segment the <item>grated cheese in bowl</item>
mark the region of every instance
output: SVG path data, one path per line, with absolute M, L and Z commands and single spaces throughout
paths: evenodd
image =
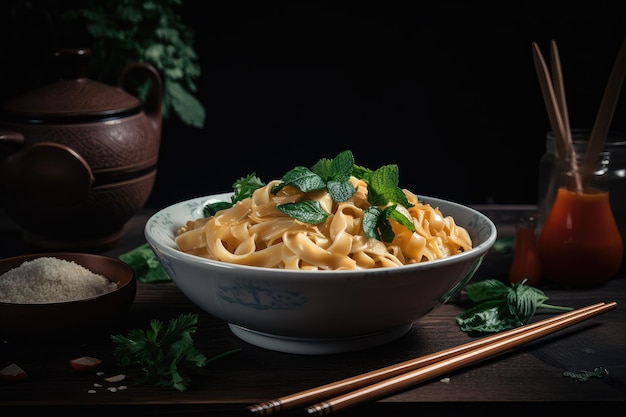
M 0 275 L 0 302 L 26 304 L 65 302 L 92 298 L 113 291 L 117 288 L 117 283 L 74 262 L 58 258 L 45 256 L 24 262 L 19 266 Z

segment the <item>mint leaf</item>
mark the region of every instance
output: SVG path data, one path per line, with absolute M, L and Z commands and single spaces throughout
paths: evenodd
M 362 225 L 363 231 L 366 237 L 381 240 L 378 232 L 378 225 L 379 219 L 382 214 L 382 210 L 376 206 L 370 206 L 364 211 L 363 216 L 363 221 Z
M 399 180 L 398 166 L 394 164 L 384 166 L 374 171 L 355 164 L 354 157 L 350 150 L 340 152 L 334 159 L 320 158 L 310 169 L 299 165 L 283 175 L 280 182 L 271 189 L 271 194 L 276 194 L 286 186 L 292 186 L 304 193 L 326 189 L 334 203 L 350 200 L 356 190 L 350 180 L 353 176 L 365 182 L 368 188 L 368 200 L 371 205 L 366 211 L 362 226 L 365 236 L 391 243 L 395 236 L 390 219 L 414 233 L 416 231 L 413 222 L 396 209 L 397 204 L 407 208 L 412 206 L 402 189 L 398 186 Z M 311 201 L 304 199 L 296 203 L 290 203 L 277 206 L 279 211 L 303 223 L 318 224 L 327 219 L 330 214 L 323 209 L 317 201 Z M 233 185 L 240 188 L 233 197 L 233 204 L 238 197 L 246 195 L 245 190 L 252 191 L 263 184 L 253 173 Z M 214 203 L 205 207 L 205 215 L 209 216 L 229 206 L 223 203 Z
M 370 183 L 371 181 L 370 179 L 372 174 L 374 171 L 368 168 L 367 168 L 354 164 L 352 171 L 353 176 L 366 182 L 366 183 Z
M 403 191 L 398 187 L 399 175 L 397 164 L 383 166 L 376 170 L 371 174 L 368 186 L 368 201 L 373 205 L 380 206 L 384 206 L 390 203 L 397 203 L 407 208 L 412 206 Z
M 378 228 L 380 235 L 380 240 L 384 242 L 392 242 L 395 236 L 395 234 L 389 221 L 390 213 L 395 211 L 396 205 L 392 205 L 394 206 L 389 206 L 384 209 L 378 219 Z
M 329 174 L 328 178 L 325 178 L 327 182 L 331 181 L 344 182 L 348 182 L 352 174 L 354 163 L 354 159 L 353 155 L 350 150 L 341 152 L 331 161 L 328 174 Z
M 326 220 L 329 215 L 320 205 L 319 201 L 313 200 L 298 201 L 300 202 L 282 204 L 276 206 L 276 209 L 293 218 L 302 222 L 310 224 L 319 224 Z
M 286 185 L 289 185 L 294 187 L 305 193 L 325 188 L 326 184 L 322 177 L 305 167 L 299 166 L 287 172 L 281 179 L 282 182 L 272 188 L 271 192 L 275 194 Z
M 328 191 L 333 201 L 338 202 L 342 202 L 348 200 L 353 195 L 355 191 L 355 187 L 348 181 L 338 181 L 330 180 L 326 186 Z
M 415 227 L 412 221 L 405 216 L 401 212 L 397 211 L 397 204 L 386 207 L 382 210 L 375 206 L 371 206 L 367 209 L 371 211 L 364 213 L 373 219 L 368 219 L 368 222 L 374 221 L 374 216 L 376 221 L 375 225 L 367 223 L 368 230 L 365 235 L 368 237 L 372 237 L 387 243 L 392 242 L 395 236 L 392 226 L 389 220 L 391 219 L 397 223 L 408 229 L 412 232 L 415 232 Z M 363 227 L 365 232 L 365 218 Z M 377 210 L 371 209 L 376 208 Z
M 408 218 L 403 214 L 397 210 L 397 205 L 387 207 L 384 211 L 387 219 L 392 219 L 397 223 L 408 229 L 412 232 L 416 232 L 415 226 L 412 221 L 412 220 Z
M 330 172 L 331 170 L 331 166 L 332 160 L 327 158 L 320 158 L 311 168 L 311 170 L 325 180 L 329 179 L 331 176 Z

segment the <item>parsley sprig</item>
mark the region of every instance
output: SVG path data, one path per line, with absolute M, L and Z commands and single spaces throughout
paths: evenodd
M 206 218 L 212 216 L 219 211 L 233 206 L 233 204 L 246 198 L 251 197 L 255 190 L 264 186 L 264 182 L 253 172 L 247 176 L 239 179 L 233 185 L 234 192 L 230 202 L 219 202 L 208 204 L 203 208 L 203 214 Z
M 110 336 L 112 340 L 117 345 L 113 352 L 118 365 L 123 366 L 138 366 L 145 374 L 138 382 L 160 386 L 172 386 L 180 391 L 185 391 L 192 380 L 185 371 L 194 367 L 203 368 L 207 363 L 225 355 L 220 355 L 209 360 L 194 347 L 192 335 L 196 331 L 198 318 L 198 314 L 181 314 L 178 318 L 170 320 L 168 326 L 162 334 L 164 323 L 158 320 L 151 320 L 147 330 L 135 329 L 128 332 L 127 337 L 120 334 Z
M 571 311 L 572 307 L 562 307 L 544 303 L 549 299 L 544 292 L 534 287 L 526 285 L 526 279 L 508 286 L 499 280 L 493 279 L 488 279 L 470 284 L 464 288 L 468 297 L 475 305 L 456 316 L 456 321 L 462 331 L 470 333 L 494 333 L 515 328 L 530 323 L 538 308 L 563 311 Z
M 334 202 L 342 202 L 350 199 L 356 190 L 350 179 L 353 176 L 364 181 L 368 187 L 368 201 L 371 205 L 365 212 L 362 226 L 365 236 L 387 242 L 391 242 L 395 236 L 389 220 L 392 220 L 413 232 L 415 228 L 411 220 L 398 209 L 398 205 L 408 208 L 412 206 L 399 185 L 399 174 L 398 165 L 392 164 L 383 166 L 375 171 L 355 164 L 354 156 L 350 150 L 340 152 L 334 159 L 322 158 L 311 167 L 297 166 L 283 175 L 281 182 L 273 187 L 271 191 L 274 195 L 287 186 L 292 186 L 305 193 L 326 189 Z M 310 224 L 318 224 L 324 222 L 330 215 L 317 201 L 305 198 L 299 201 L 277 205 L 278 210 L 299 221 Z M 231 198 L 231 202 L 223 202 L 208 204 L 204 209 L 204 215 L 208 217 L 223 209 L 231 207 L 235 203 L 251 196 L 254 190 L 265 185 L 254 173 L 240 179 L 232 185 L 236 193 Z

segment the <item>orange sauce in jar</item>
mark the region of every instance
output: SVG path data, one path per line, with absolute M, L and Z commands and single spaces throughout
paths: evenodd
M 623 241 L 617 226 L 611 209 L 608 192 L 592 191 L 577 193 L 562 187 L 558 189 L 556 198 L 540 233 L 537 246 L 544 277 L 553 282 L 568 285 L 590 285 L 603 282 L 613 277 L 620 268 L 623 254 Z

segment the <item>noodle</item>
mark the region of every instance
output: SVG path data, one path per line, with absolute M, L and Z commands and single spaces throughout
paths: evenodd
M 353 176 L 349 180 L 356 190 L 352 197 L 342 202 L 334 202 L 326 189 L 305 193 L 292 186 L 284 186 L 275 195 L 271 191 L 274 186 L 282 183 L 277 179 L 255 190 L 251 196 L 235 203 L 231 208 L 221 210 L 211 217 L 188 221 L 175 238 L 179 250 L 201 257 L 230 263 L 271 268 L 311 270 L 343 270 L 394 267 L 443 258 L 469 250 L 473 246 L 467 230 L 455 224 L 451 216 L 444 216 L 438 209 L 419 202 L 416 196 L 407 190 L 401 190 L 413 206 L 405 207 L 398 205 L 396 209 L 410 220 L 416 228 L 414 232 L 390 218 L 389 222 L 395 235 L 392 241 L 388 243 L 366 236 L 363 230 L 363 214 L 370 205 L 367 200 L 367 183 Z M 305 199 L 317 201 L 330 215 L 320 224 L 309 224 L 295 219 L 275 208 L 281 204 L 301 201 Z

